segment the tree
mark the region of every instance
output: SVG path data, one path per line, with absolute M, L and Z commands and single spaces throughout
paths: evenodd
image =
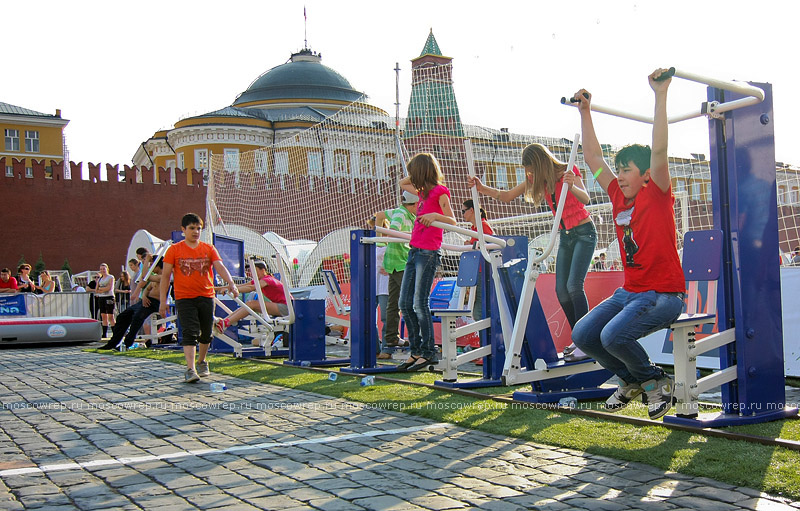
M 26 262 L 24 254 L 22 254 L 17 264 L 17 268 L 23 264 L 27 263 Z
M 46 270 L 46 266 L 41 252 L 40 251 L 39 257 L 34 266 L 32 273 L 32 278 L 34 281 L 38 280 L 38 276 L 44 271 Z
M 70 266 L 67 258 L 65 258 L 64 262 L 61 268 L 63 270 L 69 271 L 68 272 L 71 277 L 73 273 L 73 272 Z

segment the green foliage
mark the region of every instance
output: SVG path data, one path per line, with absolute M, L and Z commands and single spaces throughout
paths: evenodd
M 38 280 L 39 274 L 46 270 L 46 267 L 41 251 L 38 258 L 32 270 L 31 275 L 34 281 Z
M 26 260 L 24 254 L 21 254 L 19 261 L 18 260 L 16 268 L 12 268 L 12 274 L 14 274 L 16 273 L 16 269 L 23 264 L 27 263 L 26 262 Z
M 72 276 L 73 272 L 70 266 L 67 258 L 65 258 L 64 262 L 62 265 L 61 269 L 64 270 L 68 271 L 70 276 Z

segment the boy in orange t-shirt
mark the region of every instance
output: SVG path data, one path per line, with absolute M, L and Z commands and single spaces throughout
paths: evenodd
M 196 383 L 202 376 L 209 376 L 210 372 L 206 357 L 212 338 L 214 304 L 213 267 L 228 284 L 228 289 L 233 296 L 238 296 L 238 291 L 229 272 L 222 262 L 218 252 L 213 246 L 200 241 L 203 225 L 202 219 L 194 213 L 188 213 L 182 218 L 181 227 L 185 240 L 170 247 L 163 258 L 164 263 L 160 287 L 160 296 L 161 302 L 159 312 L 162 317 L 167 317 L 167 295 L 170 283 L 170 276 L 175 268 L 173 285 L 178 319 L 181 325 L 183 347 L 187 365 L 185 383 Z M 195 356 L 199 342 L 199 355 L 195 364 Z

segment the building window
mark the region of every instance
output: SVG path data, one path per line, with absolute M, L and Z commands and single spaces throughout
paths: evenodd
M 19 131 L 15 129 L 5 129 L 5 151 L 20 151 Z
M 208 169 L 208 149 L 196 149 L 194 153 L 194 166 L 196 170 L 202 170 L 204 171 Z
M 254 153 L 254 169 L 256 173 L 266 174 L 268 170 L 268 155 L 266 151 L 262 150 L 256 150 Z
M 526 176 L 524 167 L 516 167 L 515 170 L 515 178 L 516 184 L 523 183 L 526 177 Z
M 277 174 L 281 174 L 286 175 L 289 171 L 289 159 L 288 152 L 283 151 L 275 153 L 275 170 Z
M 322 156 L 320 152 L 314 151 L 308 153 L 308 171 L 309 175 L 321 176 L 323 172 L 322 163 Z
M 224 149 L 224 170 L 231 172 L 238 172 L 239 168 L 239 149 Z
M 14 175 L 13 170 L 13 166 L 7 165 L 5 169 L 5 176 L 8 177 L 13 177 Z
M 25 142 L 26 152 L 34 152 L 38 153 L 40 151 L 39 146 L 39 132 L 26 130 L 25 133 Z
M 702 185 L 701 183 L 695 182 L 696 183 L 692 183 L 691 190 L 691 198 L 695 200 L 699 200 L 703 199 L 702 192 Z
M 26 178 L 33 178 L 33 172 L 32 167 L 26 167 L 25 170 L 25 174 Z
M 349 159 L 347 151 L 337 150 L 334 156 L 334 175 L 349 175 Z
M 793 205 L 797 206 L 800 202 L 800 188 L 796 187 L 792 187 L 790 198 L 790 204 Z
M 375 177 L 375 157 L 374 153 L 360 153 L 359 169 L 359 173 L 361 177 Z
M 498 166 L 496 169 L 496 188 L 503 190 L 508 188 L 507 172 L 505 166 Z
M 185 157 L 183 152 L 181 152 L 177 154 L 177 168 L 180 169 L 184 169 L 185 167 Z
M 783 205 L 787 204 L 787 187 L 785 186 L 779 186 L 778 189 L 778 197 L 777 197 L 779 205 Z
M 165 168 L 170 170 L 175 168 L 175 160 L 166 160 Z

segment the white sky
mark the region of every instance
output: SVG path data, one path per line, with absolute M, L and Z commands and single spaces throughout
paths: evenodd
M 537 0 L 483 2 L 406 0 L 402 2 L 340 0 L 226 1 L 140 0 L 133 2 L 40 0 L 36 2 L 6 2 L 2 9 L 3 66 L 0 101 L 50 114 L 58 107 L 70 122 L 65 131 L 72 161 L 129 164 L 137 146 L 159 129 L 170 128 L 183 117 L 205 113 L 227 106 L 263 72 L 284 62 L 304 44 L 303 6 L 307 8 L 308 47 L 322 54 L 322 63 L 344 75 L 354 88 L 371 96 L 369 102 L 395 114 L 395 63 L 399 62 L 401 117 L 406 115 L 410 90 L 410 59 L 419 56 L 431 28 L 444 55 L 454 58 L 454 84 L 463 122 L 528 134 L 572 138 L 579 129 L 577 111 L 560 105 L 559 99 L 583 87 L 593 92 L 596 103 L 644 114 L 652 114 L 652 95 L 645 76 L 657 67 L 674 67 L 715 78 L 767 82 L 773 84 L 777 160 L 800 165 L 800 145 L 795 120 L 800 118 L 800 106 L 791 97 L 791 85 L 798 82 L 796 26 L 800 7 L 796 2 L 688 1 Z M 634 142 L 650 143 L 650 126 L 595 113 L 599 141 L 616 145 Z M 670 155 L 688 156 L 690 152 L 709 154 L 706 119 L 691 120 L 670 127 Z M 693 111 L 706 97 L 704 86 L 673 79 L 668 110 L 671 115 Z

